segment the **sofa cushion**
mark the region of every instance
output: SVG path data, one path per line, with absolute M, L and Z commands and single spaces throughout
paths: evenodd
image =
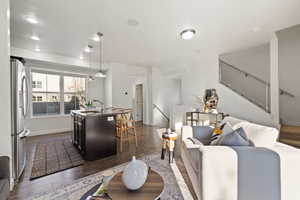
M 238 128 L 230 133 L 223 135 L 218 142 L 217 145 L 228 146 L 252 146 L 251 142 L 248 139 L 245 132 L 244 132 L 243 128 Z
M 10 189 L 9 186 L 9 180 L 7 179 L 0 179 L 0 198 L 1 200 L 5 200 L 8 199 Z
M 275 144 L 277 140 L 279 134 L 277 129 L 275 128 L 265 126 L 252 123 L 248 122 L 243 122 L 239 123 L 232 127 L 235 129 L 242 127 L 244 130 L 247 136 L 253 143 L 256 147 L 273 147 Z
M 197 139 L 201 142 L 206 145 L 209 144 L 211 136 L 214 130 L 214 128 L 209 126 L 194 126 L 192 127 L 193 129 L 193 137 Z
M 222 121 L 221 124 L 223 124 L 227 122 L 228 122 L 232 125 L 230 126 L 236 126 L 234 125 L 238 124 L 242 122 L 245 122 L 245 120 L 239 119 L 234 117 L 228 116 L 229 117 L 225 117 Z

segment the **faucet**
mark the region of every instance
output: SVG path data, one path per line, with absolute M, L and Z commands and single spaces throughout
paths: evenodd
M 93 99 L 92 102 L 99 103 L 101 106 L 101 112 L 103 112 L 105 108 L 104 106 L 105 106 L 104 102 L 101 101 L 97 99 Z

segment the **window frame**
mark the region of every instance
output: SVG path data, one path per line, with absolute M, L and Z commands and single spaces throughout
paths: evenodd
M 29 82 L 30 80 L 29 88 L 29 94 L 32 98 L 29 98 L 30 108 L 30 119 L 43 118 L 63 117 L 67 117 L 71 115 L 69 114 L 65 114 L 64 107 L 64 76 L 68 76 L 80 78 L 84 78 L 85 80 L 85 91 L 84 95 L 86 99 L 87 97 L 88 91 L 88 83 L 87 76 L 82 74 L 76 74 L 72 73 L 55 71 L 44 69 L 35 68 L 31 68 L 29 72 Z M 32 73 L 41 73 L 45 74 L 58 75 L 59 77 L 59 92 L 38 92 L 38 91 L 35 93 L 46 93 L 51 94 L 51 93 L 55 94 L 59 94 L 60 114 L 54 114 L 38 115 L 34 115 L 33 112 L 33 105 L 32 96 L 34 92 L 33 93 L 32 82 Z M 69 95 L 69 92 L 65 93 Z

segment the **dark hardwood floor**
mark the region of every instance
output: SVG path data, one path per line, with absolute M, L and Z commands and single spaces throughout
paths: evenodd
M 28 159 L 27 166 L 21 179 L 19 184 L 14 189 L 10 196 L 10 200 L 28 199 L 32 196 L 45 192 L 52 191 L 59 188 L 63 185 L 70 184 L 76 180 L 81 178 L 104 170 L 120 164 L 129 161 L 134 154 L 138 157 L 153 153 L 160 153 L 161 149 L 161 141 L 156 131 L 157 127 L 147 126 L 141 124 L 137 127 L 138 143 L 138 147 L 135 146 L 134 139 L 123 143 L 123 149 L 122 153 L 118 151 L 117 155 L 112 156 L 95 161 L 86 161 L 84 165 L 58 172 L 54 174 L 39 178 L 30 181 L 29 179 L 31 172 L 31 161 L 33 157 L 34 148 L 37 143 L 49 140 L 55 140 L 70 137 L 71 133 L 61 133 L 42 136 L 35 136 L 28 139 L 27 145 Z M 177 143 L 177 147 L 175 150 L 175 158 L 177 165 L 194 197 L 196 199 L 192 186 L 179 154 L 179 146 Z M 118 141 L 118 146 L 120 145 Z

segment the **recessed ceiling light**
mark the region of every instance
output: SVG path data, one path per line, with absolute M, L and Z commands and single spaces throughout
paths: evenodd
M 129 19 L 127 22 L 128 25 L 134 27 L 135 27 L 139 25 L 139 22 L 137 20 L 133 19 Z
M 40 52 L 41 51 L 40 48 L 36 47 L 35 50 L 35 51 Z
M 31 39 L 37 41 L 41 40 L 40 39 L 37 35 L 33 35 L 32 37 L 31 35 Z
M 92 50 L 93 46 L 89 45 L 83 50 L 87 53 L 90 53 Z
M 25 19 L 26 21 L 32 24 L 37 24 L 38 22 L 37 18 L 33 16 L 26 16 Z
M 193 38 L 196 32 L 194 29 L 187 29 L 183 30 L 180 34 L 182 39 L 187 40 L 189 40 Z

